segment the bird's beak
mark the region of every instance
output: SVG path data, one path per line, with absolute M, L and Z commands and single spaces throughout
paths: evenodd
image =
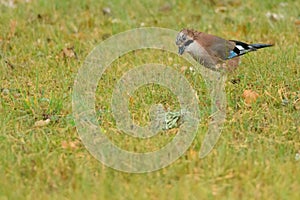
M 179 46 L 178 52 L 181 56 L 183 54 L 185 50 L 185 46 L 183 45 L 184 46 Z

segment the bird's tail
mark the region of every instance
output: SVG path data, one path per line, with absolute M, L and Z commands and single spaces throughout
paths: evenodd
M 251 44 L 250 46 L 254 47 L 256 49 L 264 48 L 273 46 L 273 44 L 261 44 L 257 43 L 259 44 Z
M 261 43 L 253 44 L 249 44 L 234 40 L 229 40 L 235 43 L 235 45 L 234 49 L 229 52 L 229 56 L 225 59 L 232 59 L 232 58 L 240 56 L 252 51 L 255 51 L 262 48 L 269 47 L 273 46 L 273 44 L 259 44 Z

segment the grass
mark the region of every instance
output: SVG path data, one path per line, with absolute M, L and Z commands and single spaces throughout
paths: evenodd
M 300 2 L 289 0 L 284 4 L 277 0 L 255 1 L 209 1 L 170 1 L 166 3 L 159 1 L 129 1 L 121 3 L 115 0 L 111 1 L 29 1 L 16 0 L 13 8 L 0 4 L 0 69 L 1 85 L 0 122 L 0 199 L 210 199 L 299 199 L 300 183 L 300 162 L 295 160 L 296 153 L 300 151 L 300 116 L 299 103 L 300 81 L 299 33 Z M 139 141 L 116 131 L 115 124 L 109 105 L 113 87 L 124 72 L 136 66 L 147 63 L 158 62 L 171 66 L 185 75 L 197 93 L 202 116 L 197 137 L 187 152 L 173 164 L 156 172 L 141 174 L 131 174 L 120 172 L 104 166 L 89 153 L 82 144 L 77 133 L 72 114 L 72 89 L 77 72 L 85 58 L 94 47 L 107 37 L 142 25 L 168 28 L 178 30 L 184 27 L 189 27 L 230 39 L 237 39 L 247 42 L 275 43 L 274 47 L 262 50 L 244 56 L 242 64 L 235 73 L 229 74 L 226 84 L 227 102 L 227 116 L 221 137 L 214 149 L 205 159 L 199 159 L 198 154 L 208 122 L 210 101 L 203 81 L 200 75 L 191 73 L 189 70 L 181 71 L 182 66 L 189 66 L 182 58 L 164 52 L 149 50 L 133 52 L 114 62 L 101 79 L 97 88 L 96 109 L 99 113 L 98 120 L 112 140 L 121 147 L 128 150 L 147 151 L 159 148 L 168 142 L 176 133 L 176 129 L 162 133 L 152 140 Z M 165 88 L 154 85 L 148 85 L 135 93 L 130 108 L 137 123 L 144 124 L 150 119 L 147 112 L 152 103 L 161 103 L 171 109 L 178 109 L 178 102 L 172 93 Z M 249 107 L 245 105 L 242 95 L 247 88 L 259 93 L 259 99 Z M 277 20 L 269 19 L 264 15 L 268 12 L 282 14 L 285 18 Z M 35 121 L 51 118 L 50 124 L 42 127 L 34 127 Z M 104 15 L 101 10 L 105 7 L 111 7 L 112 15 Z

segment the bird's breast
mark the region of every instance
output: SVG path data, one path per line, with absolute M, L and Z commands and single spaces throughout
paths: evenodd
M 214 65 L 217 63 L 207 51 L 200 45 L 196 42 L 195 42 L 191 44 L 190 44 L 186 51 L 187 52 L 199 63 L 207 67 L 211 67 L 209 66 Z

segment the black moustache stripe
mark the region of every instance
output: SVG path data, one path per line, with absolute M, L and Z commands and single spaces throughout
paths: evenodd
M 189 46 L 192 42 L 193 44 L 193 40 L 189 40 L 185 42 L 184 45 L 185 46 Z

